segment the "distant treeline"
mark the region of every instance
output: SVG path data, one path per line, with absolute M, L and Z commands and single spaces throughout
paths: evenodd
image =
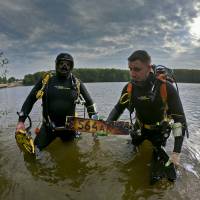
M 79 78 L 84 82 L 126 82 L 130 80 L 129 72 L 128 70 L 110 69 L 102 69 L 98 68 L 94 69 L 83 68 L 81 69 L 74 69 L 73 72 L 74 75 Z M 174 73 L 175 77 L 177 81 L 177 82 L 190 83 L 200 83 L 200 70 L 177 69 L 176 69 L 175 68 Z M 23 80 L 23 84 L 26 85 L 32 85 L 36 83 L 44 74 L 46 72 L 37 72 L 37 73 L 25 75 Z
M 7 79 L 6 77 L 1 77 L 0 75 L 0 84 L 2 84 L 11 83 L 16 81 L 19 79 L 15 79 L 14 77 L 11 77 Z
M 95 68 L 91 69 L 84 68 L 80 69 L 75 69 L 73 70 L 73 74 L 82 81 L 85 82 L 125 82 L 129 80 L 129 74 L 128 70 L 110 69 L 98 69 L 100 68 L 94 69 Z M 34 74 L 29 74 L 24 76 L 23 83 L 25 85 L 30 85 L 34 84 L 43 76 L 45 72 L 38 72 Z
M 173 70 L 176 80 L 178 81 L 176 82 L 187 83 L 200 83 L 200 70 L 196 70 L 182 69 L 175 69 Z

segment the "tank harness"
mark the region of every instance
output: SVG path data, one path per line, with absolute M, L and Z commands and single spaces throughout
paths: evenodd
M 36 95 L 36 99 L 41 99 L 43 96 L 45 92 L 45 88 L 46 88 L 48 83 L 50 79 L 53 75 L 51 72 L 48 72 L 44 74 L 42 81 L 42 86 L 40 90 L 38 91 L 37 91 Z M 77 101 L 78 97 L 79 99 L 80 93 L 80 83 L 79 79 L 75 77 L 71 74 L 72 84 L 72 85 L 76 90 L 78 94 L 78 96 L 76 100 L 74 101 Z
M 47 90 L 49 81 L 53 76 L 54 75 L 50 72 L 48 72 L 44 74 L 42 81 L 42 85 L 41 89 L 37 91 L 36 96 L 36 98 L 37 100 L 42 98 L 45 95 L 43 94 L 47 95 L 45 91 Z M 77 99 L 75 99 L 74 103 L 82 103 L 83 100 L 82 99 L 80 92 L 80 83 L 79 79 L 74 76 L 71 74 L 72 85 L 75 90 L 76 90 L 78 95 L 77 94 Z M 46 100 L 46 114 L 47 120 L 43 115 L 43 122 L 47 124 L 53 129 L 55 128 L 55 124 L 52 122 L 48 113 L 47 97 Z M 35 133 L 38 134 L 39 134 L 40 129 L 39 128 L 39 124 L 38 126 L 35 130 Z
M 165 76 L 161 76 L 156 76 L 156 80 L 157 79 L 161 81 L 160 90 L 160 95 L 164 106 L 163 113 L 163 120 L 161 122 L 157 122 L 154 124 L 144 124 L 137 118 L 137 114 L 136 117 L 136 121 L 139 125 L 140 128 L 143 128 L 151 130 L 158 128 L 163 122 L 165 122 L 169 123 L 171 120 L 170 116 L 167 115 L 168 108 L 167 99 L 167 89 Z M 131 109 L 131 98 L 133 91 L 134 88 L 132 83 L 130 81 L 127 86 L 127 90 L 126 93 L 123 94 L 120 99 L 120 103 L 123 104 L 129 103 L 130 118 L 131 124 L 133 124 L 131 115 L 132 113 L 130 107 Z

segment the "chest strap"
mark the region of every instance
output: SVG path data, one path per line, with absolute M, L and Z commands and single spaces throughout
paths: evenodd
M 36 95 L 36 99 L 41 99 L 43 97 L 45 88 L 51 76 L 52 76 L 51 73 L 46 73 L 43 78 L 42 82 L 42 86 L 40 90 L 38 91 Z
M 163 104 L 164 108 L 163 109 L 163 121 L 168 121 L 172 120 L 168 117 L 167 113 L 168 109 L 167 98 L 168 98 L 167 93 L 167 87 L 166 80 L 163 79 L 163 77 L 158 77 L 157 80 L 158 78 L 161 82 L 160 89 L 160 94 Z M 120 99 L 120 103 L 123 104 L 130 102 L 129 103 L 129 108 L 131 104 L 131 97 L 133 92 L 133 88 L 134 88 L 132 83 L 130 81 L 127 86 L 127 92 L 122 95 Z M 144 124 L 140 127 L 143 127 L 149 129 L 154 129 L 158 127 L 161 123 L 162 122 L 156 122 L 156 123 L 151 125 L 149 124 Z
M 46 73 L 43 77 L 42 81 L 42 85 L 41 89 L 37 91 L 36 95 L 36 99 L 41 99 L 43 97 L 45 89 L 49 81 L 49 80 L 52 76 L 52 74 L 50 73 Z M 78 94 L 78 98 L 77 99 L 79 98 L 80 94 L 80 83 L 79 79 L 75 77 L 71 77 L 72 79 L 72 83 L 75 88 L 76 89 Z

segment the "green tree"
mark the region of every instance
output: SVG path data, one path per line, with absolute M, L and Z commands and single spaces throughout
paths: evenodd
M 15 82 L 17 80 L 13 77 L 11 77 L 6 81 L 9 83 Z

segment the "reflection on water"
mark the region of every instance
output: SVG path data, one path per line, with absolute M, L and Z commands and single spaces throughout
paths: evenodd
M 63 181 L 67 179 L 69 181 L 69 185 L 75 188 L 78 188 L 84 180 L 84 179 L 90 171 L 93 169 L 89 167 L 88 168 L 87 163 L 79 150 L 79 148 L 76 142 L 68 142 L 68 143 L 64 145 L 60 145 L 60 141 L 55 141 L 51 146 L 51 148 L 48 148 L 47 151 L 41 152 L 39 156 L 35 159 L 31 158 L 30 155 L 28 155 L 24 156 L 25 165 L 30 172 L 34 178 L 43 180 L 48 182 L 52 184 L 58 184 Z M 67 162 L 70 161 L 70 164 Z
M 20 152 L 15 142 L 14 133 L 17 118 L 16 111 L 19 110 L 23 102 L 31 87 L 23 87 L 0 89 L 0 199 L 49 199 L 47 200 L 56 199 L 113 199 L 118 200 L 137 199 L 141 200 L 146 199 L 200 199 L 200 196 L 198 191 L 200 182 L 200 142 L 199 138 L 200 130 L 200 126 L 199 122 L 200 116 L 200 96 L 198 95 L 200 91 L 200 85 L 196 84 L 180 84 L 180 93 L 187 117 L 190 134 L 189 140 L 185 140 L 181 159 L 182 166 L 178 172 L 178 178 L 175 184 L 163 180 L 152 186 L 149 185 L 149 173 L 151 153 L 151 145 L 147 142 L 141 147 L 139 153 L 135 154 L 132 146 L 129 141 L 131 139 L 127 136 L 116 136 L 100 137 L 98 141 L 94 141 L 90 134 L 83 134 L 81 139 L 64 143 L 58 138 L 51 144 L 35 159 Z M 95 100 L 99 113 L 106 117 L 119 98 L 120 92 L 125 83 L 94 83 L 87 84 L 88 88 Z M 39 122 L 41 110 L 40 101 L 35 105 L 31 115 L 35 127 Z M 167 150 L 170 151 L 173 143 L 173 138 L 171 137 L 168 143 Z M 128 112 L 125 112 L 120 119 L 128 119 Z

